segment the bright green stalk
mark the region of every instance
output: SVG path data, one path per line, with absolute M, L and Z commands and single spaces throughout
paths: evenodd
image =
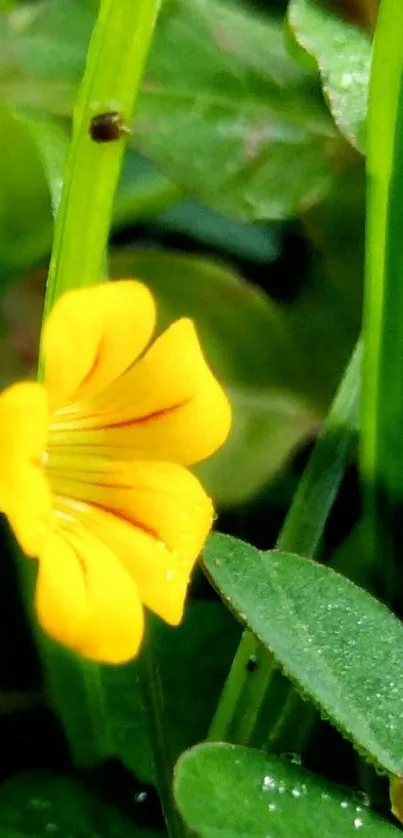
M 98 114 L 112 111 L 120 114 L 124 123 L 130 126 L 145 61 L 161 0 L 102 0 L 88 53 L 85 72 L 73 116 L 73 135 L 66 165 L 62 195 L 56 223 L 45 305 L 45 315 L 59 296 L 68 289 L 86 286 L 99 282 L 102 276 L 105 251 L 108 239 L 114 194 L 121 166 L 125 143 L 125 135 L 120 139 L 106 143 L 95 143 L 89 131 L 92 118 Z
M 379 547 L 382 538 L 382 552 L 394 561 L 393 529 L 396 510 L 403 500 L 402 440 L 403 418 L 403 5 L 400 0 L 382 0 L 374 46 L 368 120 L 367 176 L 368 182 L 366 292 L 364 318 L 364 347 L 361 464 L 369 512 L 372 517 L 375 550 Z
M 361 361 L 361 344 L 358 343 L 301 481 L 277 543 L 277 548 L 287 552 L 295 552 L 312 557 L 317 549 L 328 516 L 350 457 L 357 427 Z M 295 691 L 291 685 L 285 684 L 279 702 L 277 696 L 280 676 L 272 656 L 256 639 L 250 632 L 245 630 L 228 677 L 210 730 L 209 739 L 259 745 L 272 740 L 270 726 L 284 732 L 287 728 L 288 716 L 293 717 L 295 710 Z M 249 658 L 253 660 L 255 668 L 251 674 L 247 666 Z
M 123 138 L 103 145 L 91 140 L 89 130 L 92 117 L 101 112 L 117 109 L 124 119 L 130 121 L 138 90 L 145 59 L 159 7 L 159 0 L 102 0 L 90 45 L 85 70 L 74 113 L 72 142 L 67 156 L 61 196 L 57 194 L 57 172 L 63 153 L 62 144 L 53 135 L 55 160 L 49 163 L 53 207 L 56 214 L 55 235 L 45 302 L 45 316 L 57 298 L 66 290 L 99 282 L 106 251 L 113 200 L 121 165 L 124 148 Z M 100 667 L 76 657 L 44 638 L 40 641 L 51 694 L 63 722 L 76 765 L 90 765 L 111 755 L 114 751 L 102 686 Z M 34 583 L 30 567 L 25 560 L 21 564 L 24 587 L 31 591 Z M 87 710 L 87 724 L 83 724 L 86 713 L 75 714 L 71 694 L 80 695 L 80 705 Z M 46 149 L 48 159 L 51 150 Z

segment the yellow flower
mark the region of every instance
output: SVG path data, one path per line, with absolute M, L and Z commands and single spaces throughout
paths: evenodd
M 197 479 L 186 467 L 211 455 L 224 441 L 230 428 L 230 409 L 226 397 L 205 362 L 193 324 L 189 319 L 178 320 L 146 349 L 155 327 L 155 305 L 149 290 L 140 282 L 125 280 L 66 293 L 55 306 L 43 329 L 42 346 L 45 365 L 45 383 L 21 382 L 10 387 L 0 397 L 0 509 L 4 511 L 25 554 L 39 559 L 35 606 L 43 629 L 60 642 L 94 660 L 116 663 L 131 659 L 138 650 L 143 632 L 143 605 L 172 625 L 180 623 L 190 573 L 212 524 L 213 506 Z

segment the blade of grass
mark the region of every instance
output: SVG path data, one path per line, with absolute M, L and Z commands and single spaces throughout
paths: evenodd
M 393 604 L 400 587 L 397 557 L 401 551 L 402 533 L 398 526 L 398 516 L 403 500 L 403 471 L 401 465 L 403 414 L 403 379 L 402 370 L 403 348 L 403 50 L 403 7 L 399 0 L 382 0 L 374 44 L 369 103 L 367 173 L 368 188 L 367 209 L 367 246 L 364 327 L 363 391 L 361 425 L 361 469 L 364 487 L 365 510 L 370 524 L 371 546 L 375 556 L 382 554 L 383 567 L 388 577 L 389 589 L 386 594 Z
M 359 341 L 354 351 L 346 372 L 300 483 L 276 546 L 282 550 L 313 557 L 318 546 L 328 516 L 350 457 L 357 430 L 362 348 Z M 280 676 L 273 658 L 249 631 L 245 631 L 243 635 L 222 693 L 209 733 L 209 741 L 225 740 L 241 744 L 261 745 L 269 741 L 273 745 L 272 728 L 278 730 L 285 739 L 288 715 L 293 718 L 295 711 L 295 692 L 293 687 L 287 684 L 280 697 L 280 702 L 276 701 L 279 685 L 278 680 Z M 247 665 L 253 660 L 253 668 Z
M 100 113 L 118 112 L 124 124 L 130 125 L 145 61 L 161 0 L 102 0 L 88 51 L 86 67 L 73 115 L 73 133 L 66 164 L 61 200 L 57 215 L 45 305 L 45 316 L 57 298 L 67 290 L 99 282 L 103 272 L 104 251 L 108 238 L 113 200 L 122 161 L 125 144 L 125 134 L 115 141 L 96 143 L 90 135 L 91 120 Z

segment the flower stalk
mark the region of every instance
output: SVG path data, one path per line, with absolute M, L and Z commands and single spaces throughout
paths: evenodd
M 94 118 L 103 113 L 117 113 L 125 126 L 130 127 L 138 95 L 143 70 L 161 0 L 102 0 L 88 51 L 86 66 L 74 111 L 72 139 L 67 157 L 59 206 L 56 217 L 54 243 L 51 258 L 44 312 L 45 317 L 58 297 L 67 290 L 97 283 L 103 278 L 103 266 L 108 238 L 114 195 L 120 171 L 127 135 L 124 130 L 119 137 L 108 142 L 95 142 L 91 135 L 91 125 Z
M 315 555 L 329 514 L 351 455 L 352 446 L 357 434 L 362 347 L 360 340 L 355 349 L 299 486 L 276 545 L 278 549 L 310 557 Z M 286 732 L 288 723 L 288 706 L 292 719 L 294 687 L 287 685 L 287 704 L 283 696 L 280 708 L 276 707 L 271 694 L 272 684 L 279 674 L 273 657 L 250 632 L 245 631 L 243 635 L 222 693 L 209 733 L 210 741 L 224 740 L 246 745 L 264 745 L 271 739 L 272 729 L 276 728 Z M 251 658 L 254 662 L 254 670 L 252 679 L 247 664 Z M 276 743 L 280 751 L 281 743 Z

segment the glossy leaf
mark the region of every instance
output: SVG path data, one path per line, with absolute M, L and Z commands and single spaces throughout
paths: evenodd
M 224 744 L 200 745 L 184 754 L 176 768 L 175 789 L 178 805 L 187 823 L 199 838 L 291 838 L 355 838 L 362 833 L 367 838 L 395 838 L 400 834 L 399 829 L 370 810 L 365 794 L 355 793 L 329 783 L 298 766 L 266 755 L 261 752 L 241 747 Z
M 324 92 L 328 100 L 333 117 L 339 129 L 358 150 L 364 153 L 366 142 L 366 123 L 371 51 L 371 39 L 365 32 L 333 13 L 317 0 L 291 0 L 289 7 L 289 22 L 296 39 L 307 52 L 314 57 L 320 71 Z
M 403 642 L 403 626 L 386 607 L 349 581 L 328 568 L 297 556 L 276 551 L 264 554 L 237 540 L 226 536 L 214 536 L 205 550 L 206 567 L 215 584 L 231 607 L 265 646 L 269 648 L 290 678 L 299 686 L 355 745 L 380 767 L 392 773 L 403 774 L 403 755 L 401 745 L 403 734 L 403 672 L 401 664 L 401 650 Z
M 122 815 L 120 811 L 107 803 L 82 783 L 70 777 L 46 772 L 32 772 L 18 775 L 3 782 L 0 788 L 0 838 L 48 838 L 52 836 L 58 838 L 119 838 L 162 838 L 162 833 L 145 829 L 137 830 L 132 820 Z

